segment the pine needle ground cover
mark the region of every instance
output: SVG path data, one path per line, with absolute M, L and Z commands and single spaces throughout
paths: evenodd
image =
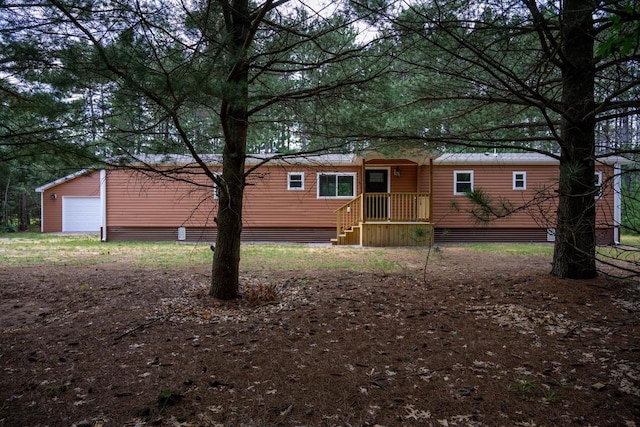
M 588 281 L 560 280 L 549 275 L 550 255 L 545 249 L 513 250 L 451 246 L 432 251 L 425 271 L 426 251 L 411 249 L 375 249 L 274 245 L 247 245 L 243 247 L 242 299 L 222 303 L 207 296 L 211 253 L 207 245 L 80 243 L 71 239 L 62 243 L 0 239 L 0 334 L 3 386 L 0 390 L 0 426 L 346 426 L 521 426 L 564 425 L 633 426 L 640 420 L 640 289 L 637 282 L 613 280 L 604 276 Z M 32 244 L 29 256 L 19 254 Z

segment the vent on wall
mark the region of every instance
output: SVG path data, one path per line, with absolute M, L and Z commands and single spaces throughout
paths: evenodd
M 178 239 L 179 241 L 183 241 L 186 240 L 186 228 L 184 227 L 179 227 L 178 230 Z

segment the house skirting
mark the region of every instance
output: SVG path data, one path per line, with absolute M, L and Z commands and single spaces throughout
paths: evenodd
M 549 242 L 548 230 L 539 228 L 436 228 L 431 231 L 431 226 L 425 227 L 425 224 L 394 224 L 392 228 L 389 223 L 365 224 L 369 228 L 363 235 L 363 246 L 424 246 L 433 233 L 436 244 L 453 243 L 485 243 L 502 242 L 509 243 L 532 242 Z M 216 240 L 217 230 L 213 228 L 184 227 L 183 236 L 179 236 L 179 227 L 108 227 L 108 241 L 178 241 L 212 243 Z M 329 243 L 337 231 L 332 227 L 298 228 L 272 227 L 244 227 L 241 238 L 243 242 L 324 243 Z M 598 229 L 597 234 L 597 244 L 613 244 L 613 229 Z
M 541 228 L 471 228 L 435 228 L 435 243 L 523 243 L 530 242 L 534 243 L 553 242 L 553 231 Z M 605 229 L 596 229 L 596 242 L 601 245 L 608 245 L 614 243 L 614 235 L 612 227 Z
M 214 243 L 217 236 L 217 228 L 185 227 L 183 231 L 178 227 L 108 227 L 108 241 L 177 241 Z M 241 236 L 242 242 L 277 242 L 300 243 L 329 243 L 331 238 L 335 236 L 335 227 L 297 228 L 273 227 L 244 227 Z

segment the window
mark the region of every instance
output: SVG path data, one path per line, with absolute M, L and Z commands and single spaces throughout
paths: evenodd
M 304 173 L 300 172 L 288 172 L 288 179 L 287 190 L 304 190 Z
M 526 172 L 518 172 L 514 171 L 513 174 L 513 190 L 526 190 Z
M 473 191 L 473 171 L 454 171 L 454 195 L 463 195 Z
M 318 198 L 353 198 L 355 194 L 355 183 L 356 173 L 350 173 L 344 174 L 336 173 L 318 173 Z
M 603 176 L 601 171 L 597 171 L 599 172 L 595 172 L 595 179 L 596 193 L 595 197 L 598 198 L 602 197 L 602 184 Z
M 214 199 L 218 199 L 219 197 L 219 193 L 218 186 L 214 180 L 213 189 L 213 197 Z M 222 174 L 220 173 L 214 173 L 214 175 L 216 178 L 217 179 L 222 179 Z

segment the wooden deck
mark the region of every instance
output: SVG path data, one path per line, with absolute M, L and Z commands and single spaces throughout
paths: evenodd
M 337 237 L 332 239 L 332 243 L 338 245 L 389 246 L 426 246 L 433 243 L 433 225 L 430 221 L 430 197 L 428 193 L 364 193 L 336 210 Z

